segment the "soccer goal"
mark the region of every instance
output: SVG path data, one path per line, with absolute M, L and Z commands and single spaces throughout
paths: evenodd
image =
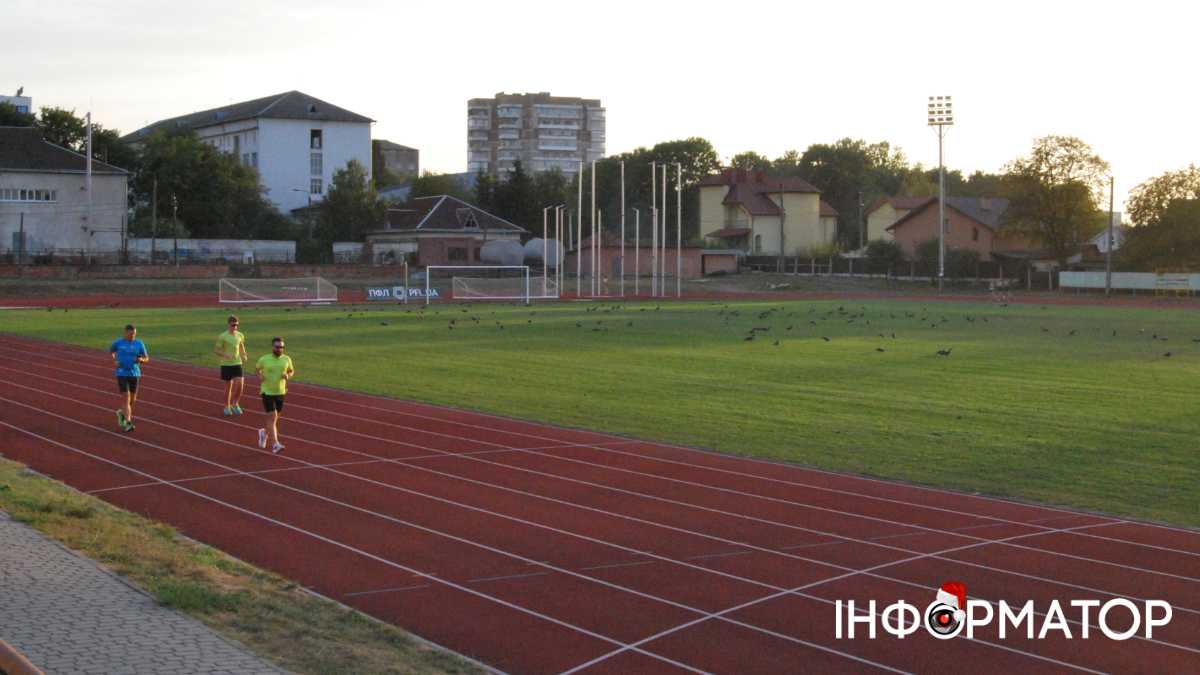
M 426 277 L 426 305 L 431 298 L 430 285 L 434 277 L 451 277 L 451 298 L 456 299 L 489 300 L 519 300 L 528 304 L 531 299 L 547 299 L 559 297 L 558 287 L 553 279 L 531 276 L 529 266 L 428 266 Z
M 275 279 L 220 279 L 219 296 L 220 303 L 245 304 L 253 303 L 330 302 L 337 302 L 337 286 L 322 278 L 307 278 Z

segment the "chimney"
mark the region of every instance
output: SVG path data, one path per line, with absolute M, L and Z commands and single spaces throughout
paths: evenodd
M 992 211 L 992 198 L 989 196 L 984 196 L 980 198 L 980 208 L 985 211 Z
M 720 173 L 721 180 L 722 184 L 732 184 L 732 169 L 722 169 Z
M 745 169 L 737 169 L 736 178 L 737 182 L 748 182 L 748 171 Z
M 764 172 L 761 170 L 757 170 L 755 174 L 755 181 L 760 183 L 764 181 Z

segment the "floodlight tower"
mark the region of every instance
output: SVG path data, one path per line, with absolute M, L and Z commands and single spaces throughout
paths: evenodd
M 939 139 L 939 260 L 938 281 L 939 291 L 942 290 L 945 269 L 946 235 L 944 200 L 945 200 L 945 189 L 943 151 L 944 137 L 954 123 L 952 100 L 951 96 L 930 96 L 927 108 L 927 125 L 933 128 Z

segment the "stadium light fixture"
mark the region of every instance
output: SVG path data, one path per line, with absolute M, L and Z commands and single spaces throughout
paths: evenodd
M 929 96 L 927 107 L 927 123 L 939 137 L 939 194 L 938 200 L 939 230 L 939 262 L 938 281 L 939 291 L 942 291 L 945 272 L 946 235 L 945 210 L 945 202 L 944 139 L 950 128 L 954 123 L 953 102 L 951 96 Z

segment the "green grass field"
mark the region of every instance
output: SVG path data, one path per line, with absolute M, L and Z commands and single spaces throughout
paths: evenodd
M 252 360 L 267 352 L 271 336 L 284 335 L 301 381 L 965 490 L 1200 526 L 1200 457 L 1196 445 L 1196 384 L 1200 369 L 1200 315 L 1186 309 L 1019 305 L 929 301 L 763 301 L 759 302 L 634 304 L 562 303 L 525 307 L 506 305 L 373 306 L 239 309 Z M 228 309 L 9 311 L 0 313 L 0 330 L 105 349 L 132 320 L 153 357 L 215 366 L 212 348 Z M 755 326 L 771 328 L 750 342 L 743 340 Z

